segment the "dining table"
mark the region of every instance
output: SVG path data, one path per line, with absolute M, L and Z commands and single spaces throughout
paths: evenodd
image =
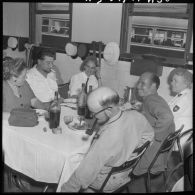
M 55 134 L 49 127 L 48 121 L 45 118 L 44 114 L 39 114 L 38 121 L 38 125 L 31 127 L 26 127 L 10 126 L 8 120 L 10 113 L 6 112 L 3 112 L 2 123 L 2 137 L 3 155 L 3 159 L 5 164 L 12 169 L 17 171 L 31 178 L 36 181 L 41 182 L 50 183 L 54 183 L 58 184 L 57 192 L 59 192 L 62 184 L 68 180 L 79 165 L 82 160 L 87 152 L 89 148 L 94 135 L 94 132 L 91 136 L 86 134 L 86 130 L 74 130 L 70 128 L 65 124 L 64 120 L 64 116 L 68 115 L 77 116 L 77 110 L 72 106 L 67 106 L 67 104 L 61 105 L 60 125 L 61 129 L 61 133 Z

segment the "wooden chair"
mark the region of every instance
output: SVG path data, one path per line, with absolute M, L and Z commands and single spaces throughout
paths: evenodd
M 169 157 L 168 159 L 170 153 L 171 153 L 173 149 L 173 147 L 177 140 L 180 135 L 181 132 L 184 126 L 183 124 L 180 129 L 174 132 L 169 134 L 164 140 L 161 145 L 154 158 L 150 164 L 149 166 L 146 175 L 147 173 L 146 190 L 149 194 L 151 191 L 151 176 L 154 175 L 158 175 L 162 173 L 163 173 L 164 178 L 165 182 L 164 181 L 165 187 L 166 190 L 166 184 L 167 172 L 166 168 L 162 171 L 154 173 L 151 173 L 151 168 L 152 170 L 153 166 L 158 158 L 160 154 L 167 152 L 169 153 L 167 156 L 167 164 L 169 159 Z
M 27 181 L 29 184 L 29 186 L 34 185 L 39 184 L 39 187 L 42 192 L 47 192 L 49 187 L 52 187 L 57 184 L 49 183 L 48 183 L 36 181 L 29 177 L 9 167 L 5 165 L 6 170 L 8 174 L 8 186 L 10 189 L 12 185 L 14 185 L 18 188 L 23 192 L 33 192 L 32 190 L 27 188 L 23 182 L 23 181 Z
M 71 83 L 67 82 L 69 83 L 59 84 L 58 87 L 58 91 L 61 97 L 66 99 L 67 98 L 68 98 L 69 84 Z
M 174 174 L 182 168 L 183 168 L 184 172 L 184 178 L 186 181 L 184 182 L 189 184 L 183 187 L 186 188 L 190 186 L 192 190 L 193 183 L 192 185 L 192 174 L 193 176 L 192 169 L 192 161 L 193 147 L 189 144 L 193 144 L 192 140 L 193 130 L 194 129 L 190 129 L 180 134 L 180 135 L 177 140 L 177 142 L 179 150 L 181 157 L 181 162 L 177 164 L 178 165 L 174 167 L 169 174 L 166 181 L 166 186 L 167 186 Z M 190 133 L 191 133 L 190 137 L 187 140 L 184 146 L 184 151 L 181 150 L 181 147 L 179 141 L 181 137 Z M 185 163 L 185 167 L 184 165 Z
M 177 139 L 177 143 L 178 147 L 182 162 L 184 161 L 184 157 L 183 150 L 182 150 L 180 142 L 181 138 L 182 138 L 187 135 L 189 134 L 190 135 L 191 134 L 192 136 L 193 130 L 194 129 L 191 129 L 187 130 L 180 134 L 180 135 Z
M 103 193 L 104 188 L 106 185 L 111 176 L 114 174 L 128 171 L 129 170 L 131 172 L 138 162 L 141 157 L 144 153 L 150 144 L 150 141 L 146 141 L 141 147 L 137 148 L 133 151 L 137 156 L 131 160 L 127 161 L 121 165 L 117 167 L 113 167 L 107 176 L 102 185 L 98 190 L 91 187 L 88 187 L 98 193 Z M 125 183 L 125 184 L 116 190 L 111 193 L 115 193 L 123 191 L 121 190 L 127 189 L 128 191 L 127 184 L 129 183 Z

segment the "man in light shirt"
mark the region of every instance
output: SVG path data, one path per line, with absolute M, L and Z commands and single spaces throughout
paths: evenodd
M 193 101 L 192 100 L 192 73 L 185 69 L 181 68 L 177 68 L 172 70 L 169 76 L 171 91 L 171 92 L 176 94 L 174 98 L 169 102 L 169 105 L 173 114 L 176 128 L 176 130 L 180 128 L 183 124 L 184 126 L 182 132 L 184 132 L 189 129 L 193 128 L 193 123 L 192 118 L 193 120 L 192 113 L 193 113 L 192 106 Z M 189 134 L 180 139 L 180 141 L 182 148 L 189 135 Z
M 28 72 L 26 76 L 26 80 L 34 93 L 34 94 L 36 98 L 31 101 L 32 106 L 36 108 L 39 108 L 48 110 L 50 105 L 50 101 L 54 100 L 55 91 L 58 91 L 58 85 L 57 85 L 55 72 L 53 71 L 54 53 L 49 50 L 43 49 L 38 54 L 37 60 L 37 64 L 32 67 Z
M 107 87 L 99 87 L 90 93 L 87 102 L 88 106 L 90 110 L 93 114 L 99 124 L 100 128 L 95 137 L 88 152 L 84 158 L 79 166 L 67 182 L 62 185 L 61 192 L 78 192 L 82 189 L 84 189 L 84 192 L 91 192 L 90 186 L 99 190 L 102 184 L 112 167 L 119 166 L 131 158 L 131 156 L 135 148 L 141 146 L 147 141 L 152 141 L 154 136 L 154 130 L 146 119 L 143 115 L 136 111 L 121 111 L 119 104 L 119 95 L 113 90 Z M 129 181 L 130 181 L 129 172 L 128 170 L 127 172 L 115 174 L 115 177 L 111 177 L 104 189 L 104 192 L 111 192 L 117 189 L 122 185 Z

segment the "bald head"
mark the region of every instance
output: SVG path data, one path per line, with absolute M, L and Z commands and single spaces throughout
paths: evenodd
M 110 106 L 118 105 L 119 101 L 119 94 L 118 96 L 117 92 L 110 88 L 106 87 L 100 87 L 92 91 L 88 97 L 87 102 L 88 106 L 91 111 L 96 112 L 102 109 L 103 108 Z

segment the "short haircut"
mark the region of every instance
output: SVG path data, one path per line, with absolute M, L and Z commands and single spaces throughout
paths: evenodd
M 151 82 L 156 84 L 156 89 L 158 89 L 160 85 L 160 80 L 158 76 L 156 74 L 152 73 L 151 74 Z
M 40 51 L 39 52 L 37 56 L 37 59 L 42 60 L 44 60 L 44 57 L 47 56 L 51 57 L 55 59 L 55 52 L 49 49 L 43 49 Z
M 80 71 L 84 71 L 84 68 L 89 61 L 95 62 L 94 63 L 96 67 L 98 66 L 98 62 L 96 57 L 94 56 L 88 56 L 82 63 L 80 67 Z
M 119 103 L 119 99 L 120 99 L 118 94 L 116 92 L 115 94 L 111 94 L 113 95 L 108 96 L 104 99 L 99 102 L 99 104 L 103 107 L 108 107 L 112 105 L 117 105 Z
M 169 75 L 168 81 L 171 82 L 174 75 L 182 76 L 185 80 L 187 83 L 191 84 L 192 82 L 192 73 L 187 70 L 188 69 L 180 68 L 176 68 L 172 70 Z
M 23 70 L 27 68 L 26 64 L 22 58 L 18 58 L 12 59 L 10 58 L 4 61 L 3 62 L 3 80 L 9 80 L 12 76 L 19 77 Z

